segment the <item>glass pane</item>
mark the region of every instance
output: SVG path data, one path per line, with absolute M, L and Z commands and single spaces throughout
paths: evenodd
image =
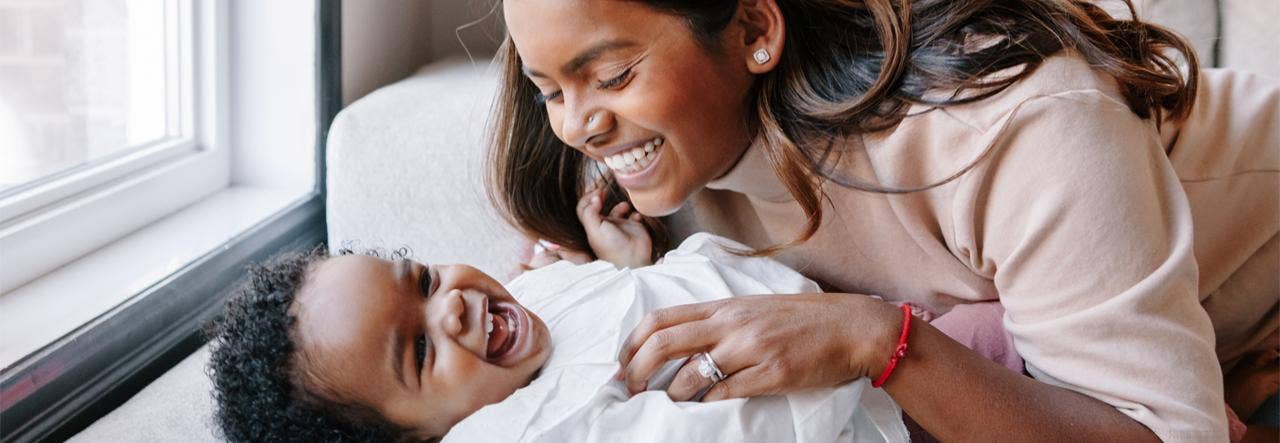
M 167 73 L 171 61 L 166 52 L 166 9 L 171 2 L 161 0 L 46 0 L 13 2 L 0 1 L 0 191 L 133 149 L 166 136 L 167 126 Z

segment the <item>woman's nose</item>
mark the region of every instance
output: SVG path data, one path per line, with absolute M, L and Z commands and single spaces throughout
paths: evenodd
M 575 147 L 584 148 L 594 142 L 598 142 L 600 137 L 608 132 L 614 124 L 612 114 L 598 107 L 589 107 L 585 111 L 568 113 L 563 124 L 563 131 L 565 138 L 565 142 Z

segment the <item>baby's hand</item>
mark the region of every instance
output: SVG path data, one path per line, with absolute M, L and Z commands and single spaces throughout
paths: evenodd
M 558 245 L 543 241 L 539 241 L 540 245 L 535 245 L 531 258 L 525 263 L 519 264 L 519 269 L 517 273 L 539 268 L 562 260 L 566 260 L 576 264 L 584 264 L 589 263 L 594 259 L 588 254 L 563 248 Z M 514 278 L 514 274 L 510 277 Z
M 577 209 L 578 216 L 585 229 L 589 244 L 597 257 L 610 262 L 619 267 L 629 267 L 634 268 L 651 264 L 652 248 L 652 240 L 642 221 L 642 214 L 633 211 L 628 202 L 622 202 L 613 207 L 606 216 L 603 212 L 603 190 L 593 190 L 588 192 L 580 199 Z

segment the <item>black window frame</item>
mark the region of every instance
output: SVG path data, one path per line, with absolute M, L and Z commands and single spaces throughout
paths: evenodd
M 67 440 L 119 406 L 205 343 L 204 326 L 221 311 L 225 299 L 250 263 L 262 261 L 282 251 L 308 249 L 326 241 L 325 200 L 325 156 L 328 128 L 341 106 L 341 0 L 316 0 L 316 43 L 317 131 L 315 145 L 315 187 L 304 197 L 107 312 L 10 366 L 0 374 L 0 442 Z

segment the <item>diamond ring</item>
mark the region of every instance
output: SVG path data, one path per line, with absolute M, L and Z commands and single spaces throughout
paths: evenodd
M 717 366 L 707 351 L 702 353 L 698 354 L 699 359 L 699 363 L 697 367 L 699 374 L 706 378 L 710 379 L 713 385 L 723 380 L 725 376 L 721 370 Z

